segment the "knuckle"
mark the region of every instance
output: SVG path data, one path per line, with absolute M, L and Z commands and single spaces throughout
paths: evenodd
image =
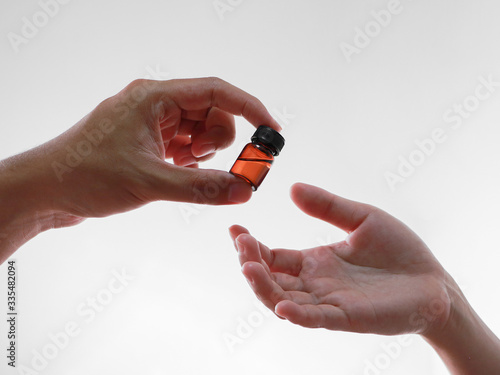
M 137 88 L 137 87 L 141 87 L 145 85 L 145 82 L 148 80 L 142 79 L 136 79 L 132 81 L 126 86 L 126 89 L 127 91 L 131 91 Z
M 218 92 L 223 86 L 227 85 L 227 82 L 223 80 L 218 77 L 212 76 L 206 78 L 209 87 L 212 93 L 212 99 L 214 99 L 216 92 Z
M 211 77 L 207 77 L 207 79 L 210 85 L 213 87 L 219 86 L 220 84 L 224 82 L 223 80 L 218 77 L 214 76 L 209 76 Z

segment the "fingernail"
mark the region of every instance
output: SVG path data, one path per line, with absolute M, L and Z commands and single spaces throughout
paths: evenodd
M 281 125 L 279 123 L 274 117 L 273 119 L 274 121 L 277 126 L 277 130 L 280 131 L 284 130 L 283 129 Z
M 286 318 L 282 316 L 277 312 L 278 308 L 278 304 L 276 304 L 274 309 L 274 313 L 281 319 L 285 319 Z
M 237 238 L 236 240 L 236 244 L 238 252 L 243 254 L 245 249 L 244 244 L 242 244 Z
M 249 283 L 253 285 L 254 283 L 254 281 L 252 277 L 248 276 L 245 275 L 246 278 Z
M 229 189 L 228 200 L 230 203 L 243 203 L 249 200 L 252 194 L 252 191 L 250 186 L 244 182 L 238 182 L 233 184 L 232 184 Z
M 202 157 L 212 153 L 216 150 L 215 144 L 211 143 L 208 143 L 201 146 L 200 147 L 197 157 Z

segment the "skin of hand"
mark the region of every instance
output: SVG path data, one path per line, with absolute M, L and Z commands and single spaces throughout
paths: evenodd
M 224 171 L 199 169 L 197 164 L 213 157 L 216 152 L 229 146 L 235 138 L 234 115 L 240 115 L 256 127 L 264 124 L 280 131 L 280 126 L 257 98 L 218 78 L 200 78 L 163 81 L 140 80 L 134 81 L 116 95 L 105 100 L 75 125 L 61 135 L 38 147 L 0 162 L 0 262 L 4 261 L 18 247 L 43 230 L 74 225 L 89 217 L 102 217 L 134 209 L 153 201 L 164 200 L 212 204 L 228 204 L 241 203 L 251 199 L 252 189 L 246 182 Z
M 291 198 L 303 212 L 340 228 L 348 233 L 344 241 L 300 251 L 285 249 L 270 249 L 250 235 L 247 229 L 237 225 L 230 227 L 230 234 L 237 250 L 243 273 L 258 298 L 278 316 L 304 327 L 388 335 L 415 333 L 421 334 L 437 351 L 454 374 L 491 374 L 486 369 L 500 371 L 500 344 L 496 337 L 473 311 L 455 282 L 443 268 L 422 240 L 404 224 L 380 209 L 345 199 L 313 186 L 299 183 L 291 188 Z

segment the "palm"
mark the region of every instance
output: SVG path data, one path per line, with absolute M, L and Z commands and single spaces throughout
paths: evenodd
M 243 248 L 240 257 L 244 273 L 252 282 L 253 289 L 266 305 L 292 322 L 308 327 L 323 327 L 328 329 L 385 334 L 395 334 L 411 332 L 422 332 L 428 323 L 441 324 L 446 317 L 447 310 L 446 299 L 441 296 L 443 271 L 424 243 L 406 226 L 383 211 L 370 209 L 369 214 L 363 215 L 345 241 L 329 245 L 301 251 L 278 249 L 271 250 L 251 237 L 244 228 L 235 226 L 231 230 L 233 238 L 237 238 L 237 246 Z M 427 311 L 433 307 L 434 317 Z
M 368 265 L 378 263 L 377 259 L 369 260 L 363 265 L 353 263 L 347 258 L 341 258 L 335 250 L 341 246 L 345 252 L 352 253 L 353 249 L 344 243 L 340 243 L 329 246 L 310 250 L 303 251 L 304 260 L 298 277 L 303 287 L 297 291 L 287 291 L 289 300 L 303 300 L 296 292 L 306 292 L 309 296 L 309 303 L 316 306 L 323 305 L 336 306 L 344 315 L 343 329 L 355 332 L 370 332 L 384 334 L 395 334 L 413 330 L 408 325 L 411 314 L 425 304 L 427 296 L 421 293 L 436 293 L 429 289 L 433 287 L 431 278 L 425 273 L 410 269 L 402 270 L 399 264 L 388 263 L 381 267 Z M 333 323 L 332 328 L 338 325 L 338 321 Z

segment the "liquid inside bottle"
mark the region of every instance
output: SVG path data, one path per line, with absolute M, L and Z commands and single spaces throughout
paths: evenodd
M 273 153 L 264 146 L 257 144 L 249 143 L 244 148 L 234 164 L 230 171 L 232 174 L 242 178 L 248 182 L 251 186 L 253 191 L 256 191 L 266 176 L 274 160 Z
M 260 125 L 251 138 L 251 143 L 247 144 L 232 167 L 230 173 L 243 179 L 251 185 L 253 191 L 256 191 L 266 176 L 270 169 L 275 157 L 280 154 L 285 142 L 284 138 L 276 130 L 264 125 Z

